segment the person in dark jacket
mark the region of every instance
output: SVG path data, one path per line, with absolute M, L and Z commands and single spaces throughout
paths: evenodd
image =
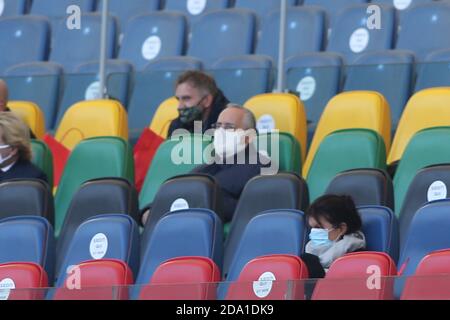
M 202 132 L 212 128 L 212 125 L 216 122 L 219 115 L 226 107 L 229 102 L 222 92 L 217 86 L 214 78 L 203 72 L 194 70 L 185 72 L 177 79 L 175 87 L 175 95 L 179 102 L 178 110 L 180 116 L 171 122 L 168 133 L 168 137 L 172 136 L 173 132 L 178 129 L 184 129 L 192 133 L 194 132 L 194 121 L 202 121 Z
M 48 182 L 46 175 L 41 170 L 31 163 L 31 149 L 29 129 L 26 125 L 18 116 L 11 112 L 0 112 L 0 182 L 15 179 L 40 179 L 46 182 Z

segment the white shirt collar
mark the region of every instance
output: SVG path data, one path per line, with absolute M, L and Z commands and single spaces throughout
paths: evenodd
M 7 166 L 2 168 L 0 168 L 2 172 L 6 173 L 8 171 L 13 167 L 16 162 L 16 161 Z

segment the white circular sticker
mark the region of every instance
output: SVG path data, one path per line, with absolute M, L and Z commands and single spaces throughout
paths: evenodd
M 9 278 L 7 278 L 0 281 L 0 300 L 8 300 L 11 290 L 15 289 L 15 284 L 13 280 Z
M 253 284 L 253 290 L 256 296 L 260 298 L 264 298 L 268 296 L 271 292 L 273 283 L 276 279 L 274 274 L 270 272 L 265 272 L 259 277 L 258 281 L 254 281 Z
M 180 210 L 189 209 L 189 205 L 187 201 L 181 197 L 173 202 L 171 206 L 170 211 L 175 211 Z
M 412 0 L 394 0 L 393 3 L 396 9 L 401 10 L 407 9 L 410 5 L 412 2 Z
M 108 240 L 105 234 L 101 233 L 97 233 L 92 239 L 90 243 L 90 253 L 93 259 L 97 259 L 95 260 L 101 259 L 106 255 L 108 248 Z
M 5 5 L 5 4 L 4 0 L 0 0 L 0 15 L 1 17 L 4 11 Z
M 265 114 L 260 117 L 257 122 L 257 128 L 259 133 L 271 132 L 272 131 L 276 128 L 274 118 L 270 115 L 269 114 Z
M 447 197 L 447 188 L 444 182 L 440 181 L 436 181 L 432 183 L 428 189 L 427 196 L 428 201 L 433 201 L 437 200 L 444 199 Z
M 357 53 L 363 52 L 367 47 L 369 43 L 370 36 L 368 30 L 364 28 L 360 28 L 356 30 L 352 33 L 352 34 L 349 41 L 350 48 L 352 52 Z
M 187 3 L 187 8 L 188 12 L 192 15 L 198 15 L 202 13 L 206 7 L 207 1 L 208 0 L 188 0 Z
M 302 101 L 306 101 L 310 99 L 314 95 L 316 88 L 316 81 L 313 77 L 309 76 L 307 76 L 300 80 L 300 81 L 297 86 L 296 90 L 300 93 L 300 97 Z
M 86 92 L 84 95 L 84 99 L 87 100 L 95 100 L 103 98 L 100 92 L 100 81 L 94 81 L 96 82 L 92 82 L 86 90 Z
M 151 36 L 145 40 L 142 46 L 142 56 L 147 60 L 152 60 L 156 58 L 159 54 L 162 46 L 162 43 L 160 37 L 154 35 L 152 36 Z

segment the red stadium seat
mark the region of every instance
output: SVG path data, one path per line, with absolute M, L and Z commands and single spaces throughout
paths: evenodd
M 64 283 L 64 287 L 57 289 L 54 298 L 56 300 L 128 300 L 128 286 L 133 284 L 133 274 L 127 264 L 122 261 L 113 259 L 104 259 L 102 260 L 93 260 L 84 262 L 78 265 L 79 269 L 80 285 L 77 290 L 75 277 L 77 272 L 72 272 L 66 279 Z
M 287 296 L 290 292 L 288 280 L 300 280 L 308 278 L 308 270 L 305 264 L 299 257 L 291 255 L 269 255 L 254 259 L 247 263 L 241 272 L 237 281 L 230 285 L 226 299 L 229 300 L 283 300 L 287 299 L 304 300 L 304 285 L 298 281 L 294 284 L 291 297 Z
M 312 298 L 314 300 L 389 300 L 393 299 L 393 287 L 394 279 L 385 277 L 393 277 L 397 275 L 395 263 L 389 255 L 381 252 L 359 252 L 348 254 L 336 260 L 331 266 L 324 279 L 318 281 L 315 288 Z
M 179 257 L 167 261 L 161 264 L 156 270 L 151 278 L 150 285 L 143 287 L 139 296 L 140 300 L 216 300 L 216 283 L 220 281 L 220 271 L 216 264 L 211 259 L 203 257 Z
M 417 268 L 414 275 L 407 280 L 401 299 L 404 300 L 450 300 L 450 249 L 446 249 L 433 252 L 422 259 Z
M 38 290 L 41 288 L 48 288 L 48 278 L 46 273 L 42 267 L 34 263 L 8 263 L 6 264 L 0 264 L 0 300 L 40 300 L 44 298 L 44 290 Z M 16 289 L 10 292 L 8 289 Z

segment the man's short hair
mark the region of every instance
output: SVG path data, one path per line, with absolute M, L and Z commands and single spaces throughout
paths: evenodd
M 234 108 L 239 109 L 244 111 L 244 115 L 243 124 L 244 128 L 242 129 L 247 130 L 252 129 L 256 130 L 256 119 L 254 115 L 249 109 L 243 107 L 243 106 L 233 103 L 231 103 L 227 105 L 227 108 Z
M 203 91 L 204 94 L 210 94 L 214 97 L 218 91 L 218 87 L 213 77 L 203 72 L 195 70 L 191 70 L 185 72 L 179 76 L 175 84 L 175 88 L 184 83 L 188 83 L 193 87 L 199 90 Z

